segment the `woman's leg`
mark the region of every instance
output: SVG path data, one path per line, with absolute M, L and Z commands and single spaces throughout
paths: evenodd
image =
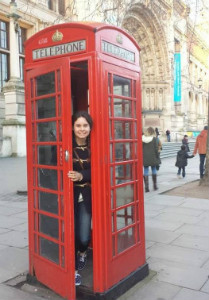
M 148 177 L 149 173 L 149 167 L 145 167 L 144 165 L 144 178 L 145 188 L 145 192 L 149 192 L 149 181 Z
M 151 169 L 152 169 L 152 173 L 153 185 L 154 190 L 157 190 L 158 189 L 157 184 L 157 171 L 156 166 L 152 166 Z

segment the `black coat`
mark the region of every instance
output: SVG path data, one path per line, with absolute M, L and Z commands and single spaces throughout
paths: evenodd
M 178 151 L 177 155 L 176 162 L 175 166 L 181 168 L 187 166 L 187 160 L 188 158 L 192 158 L 195 156 L 193 155 L 190 156 L 190 154 L 189 156 L 186 150 L 181 150 L 179 151 Z
M 158 152 L 158 148 L 157 139 L 154 137 L 148 136 L 150 137 L 144 136 L 142 136 L 143 146 L 143 165 L 147 167 L 148 166 L 156 166 L 160 164 L 159 154 Z
M 78 172 L 82 174 L 84 176 L 83 177 L 82 181 L 76 182 L 74 182 L 74 209 L 76 214 L 78 204 L 78 200 L 80 193 L 82 194 L 85 206 L 86 206 L 87 211 L 91 212 L 91 185 L 90 187 L 91 179 L 91 167 L 90 154 L 90 150 L 87 145 L 83 146 L 80 146 L 76 144 L 75 139 L 73 142 L 73 170 Z M 82 185 L 86 183 L 88 183 L 88 185 L 84 186 L 79 186 L 77 185 Z

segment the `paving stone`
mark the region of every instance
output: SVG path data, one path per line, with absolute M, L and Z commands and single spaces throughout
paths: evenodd
M 163 211 L 162 213 L 155 217 L 156 220 L 165 221 L 175 222 L 179 222 L 189 224 L 198 224 L 196 223 L 200 222 L 200 218 L 203 219 L 199 216 L 193 216 L 183 215 L 179 215 L 175 213 L 171 213 L 165 212 Z
M 147 249 L 148 255 L 151 257 L 162 259 L 174 262 L 180 262 L 180 263 L 189 265 L 194 266 L 198 266 L 198 267 L 205 263 L 208 259 L 209 257 L 209 252 L 200 250 L 185 248 L 171 245 L 167 245 L 161 244 L 156 243 L 156 244 L 151 247 L 151 248 Z
M 195 225 L 189 224 L 185 224 L 179 228 L 174 232 L 179 233 L 185 233 L 193 235 L 205 236 L 209 236 L 209 231 L 207 227 Z
M 182 215 L 195 216 L 200 216 L 204 217 L 203 212 L 204 214 L 204 210 L 200 210 L 191 208 L 188 208 L 180 206 L 178 207 L 167 207 L 162 211 L 165 213 L 169 212 L 167 213 L 173 213 L 177 215 L 181 215 L 184 214 Z
M 207 280 L 207 281 L 201 289 L 202 292 L 205 292 L 209 294 L 209 280 Z
M 157 220 L 152 218 L 153 219 L 146 219 L 146 227 L 152 228 L 157 229 L 155 228 L 161 229 L 165 229 L 165 228 L 169 231 L 173 231 L 178 229 L 179 228 L 183 225 L 183 221 L 181 222 L 182 221 L 177 222 L 173 222 Z
M 21 208 L 15 207 L 9 207 L 9 203 L 8 206 L 2 205 L 0 205 L 0 215 L 7 216 L 13 215 L 17 213 L 23 212 L 26 210 Z
M 25 249 L 21 249 L 12 247 L 8 247 L 1 250 L 0 251 L 0 283 L 12 278 L 16 276 L 21 273 L 24 273 L 27 269 L 28 271 L 28 251 Z
M 145 211 L 161 211 L 166 207 L 162 205 L 152 204 L 148 202 L 145 202 L 144 206 L 145 204 Z
M 45 300 L 48 298 L 37 297 L 39 296 L 33 295 L 31 296 L 30 294 L 23 292 L 22 291 L 17 289 L 13 287 L 5 286 L 7 285 L 0 284 L 0 294 L 1 300 L 14 300 L 12 299 L 19 300 Z
M 149 201 L 150 204 L 157 204 L 167 206 L 178 206 L 184 203 L 185 200 L 184 197 L 180 197 L 165 195 L 160 195 L 158 194 L 156 198 L 155 197 L 154 200 L 152 196 L 152 200 Z
M 11 231 L 7 233 L 5 233 L 0 235 L 0 244 L 3 245 L 11 246 L 15 247 L 20 248 L 26 247 L 28 244 L 28 236 L 27 232 L 15 231 Z
M 147 226 L 145 226 L 145 230 L 146 240 L 156 242 L 162 243 L 169 244 L 174 240 L 178 238 L 180 235 L 180 234 L 167 230 L 160 229 Z
M 205 269 L 200 268 L 193 266 L 189 266 L 179 262 L 175 262 L 166 260 L 164 259 L 150 258 L 147 261 L 149 265 L 150 269 L 151 269 L 157 272 L 157 279 L 160 281 L 169 283 L 177 286 L 194 289 L 195 290 L 200 290 L 201 288 L 205 283 L 208 279 L 208 271 Z
M 191 289 L 187 289 L 183 288 L 173 299 L 174 300 L 207 300 L 209 299 L 209 295 L 205 293 L 199 291 L 195 291 Z
M 185 201 L 185 203 L 181 206 L 186 207 L 194 208 L 205 210 L 209 210 L 209 201 L 205 199 L 190 198 Z
M 175 295 L 180 291 L 180 288 L 176 286 L 166 283 L 155 281 L 154 279 L 150 281 L 150 282 L 143 286 L 137 289 L 137 285 L 132 289 L 117 299 L 118 300 L 168 300 L 172 300 Z
M 199 236 L 195 235 L 183 234 L 174 241 L 171 243 L 174 245 L 196 249 L 208 251 L 209 249 L 209 237 Z
M 2 228 L 9 229 L 14 226 L 19 225 L 25 222 L 24 221 L 24 220 L 19 218 L 13 217 L 8 218 L 7 216 L 1 216 L 0 219 L 0 227 Z

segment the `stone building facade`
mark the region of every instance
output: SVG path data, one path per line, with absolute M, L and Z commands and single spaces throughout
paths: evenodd
M 1 156 L 12 155 L 25 156 L 25 117 L 23 76 L 24 54 L 24 41 L 38 31 L 53 24 L 71 21 L 95 21 L 104 22 L 119 26 L 128 31 L 136 40 L 141 48 L 140 59 L 142 74 L 142 107 L 143 113 L 142 117 L 143 127 L 153 126 L 159 129 L 163 137 L 167 128 L 171 130 L 173 140 L 181 139 L 184 133 L 200 131 L 207 122 L 208 111 L 209 71 L 208 61 L 209 53 L 209 47 L 201 36 L 197 26 L 190 17 L 190 10 L 183 0 L 113 0 L 94 0 L 90 1 L 84 0 L 22 0 L 18 1 L 12 0 L 2 0 L 0 6 L 0 120 L 0 146 Z M 176 53 L 181 60 L 179 80 L 177 83 L 174 74 Z M 181 90 L 179 100 L 174 102 L 174 91 L 179 83 Z

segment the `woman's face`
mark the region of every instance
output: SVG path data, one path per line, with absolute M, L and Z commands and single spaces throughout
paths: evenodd
M 83 117 L 79 117 L 74 123 L 73 128 L 75 137 L 78 139 L 85 140 L 88 136 L 90 133 L 90 126 L 86 119 Z

